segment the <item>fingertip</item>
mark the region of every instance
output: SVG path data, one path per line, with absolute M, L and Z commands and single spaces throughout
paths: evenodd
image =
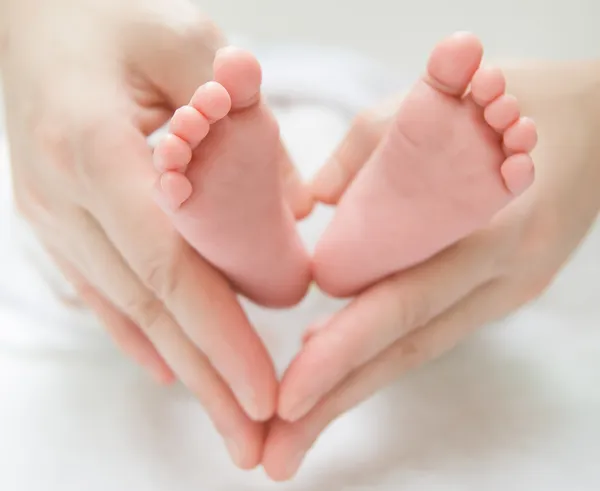
M 264 424 L 254 423 L 250 422 L 250 426 L 245 430 L 234 432 L 223 436 L 226 447 L 231 459 L 235 466 L 242 470 L 251 470 L 256 468 L 261 462 L 264 453 L 265 431 L 266 429 Z
M 341 164 L 338 158 L 334 156 L 321 168 L 311 180 L 309 184 L 313 194 L 314 200 L 329 205 L 335 205 L 338 201 L 346 186 L 349 179 L 345 170 L 345 166 Z
M 283 187 L 286 200 L 296 220 L 301 220 L 305 218 L 311 213 L 314 208 L 314 198 L 310 189 L 303 180 L 300 174 L 285 152 L 285 157 L 283 160 Z
M 158 366 L 152 369 L 151 368 L 151 373 L 154 379 L 159 385 L 166 386 L 170 386 L 174 384 L 177 380 L 174 374 L 168 367 L 164 366 Z
M 333 365 L 333 370 L 337 373 L 332 373 L 332 365 L 327 365 L 327 343 L 320 342 L 319 336 L 315 335 L 304 347 L 302 351 L 292 362 L 283 377 L 280 388 L 277 409 L 277 416 L 285 422 L 294 423 L 306 416 L 311 410 L 315 408 L 323 396 L 327 393 L 327 389 L 333 385 L 340 374 L 336 371 L 337 366 Z
M 351 128 L 329 159 L 310 181 L 310 186 L 316 200 L 325 204 L 334 205 L 338 202 L 359 171 L 368 161 L 377 147 L 388 126 L 372 116 L 363 114 L 355 118 Z
M 249 388 L 240 391 L 238 399 L 244 410 L 250 419 L 256 422 L 265 422 L 271 420 L 276 411 L 277 395 L 277 387 L 269 387 L 274 384 L 267 383 L 265 388 L 261 390 L 265 392 L 264 397 L 258 398 L 256 391 Z
M 274 420 L 270 428 L 262 461 L 263 467 L 269 478 L 276 482 L 283 482 L 292 480 L 299 472 L 306 456 L 324 427 L 317 425 L 310 418 L 300 422 L 291 424 L 280 419 Z

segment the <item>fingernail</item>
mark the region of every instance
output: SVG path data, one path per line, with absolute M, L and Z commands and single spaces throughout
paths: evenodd
M 292 410 L 290 410 L 284 419 L 289 422 L 295 422 L 299 420 L 308 414 L 312 410 L 319 400 L 319 396 L 311 396 L 303 399 L 295 405 L 292 405 Z
M 258 405 L 256 401 L 256 395 L 254 390 L 250 387 L 245 387 L 239 392 L 239 397 L 240 403 L 244 409 L 246 413 L 252 420 L 257 421 L 263 421 L 270 418 L 270 415 L 261 414 Z
M 243 460 L 244 455 L 240 447 L 234 438 L 227 438 L 225 441 L 228 451 L 232 460 L 236 466 L 241 467 Z
M 294 455 L 285 467 L 287 476 L 290 479 L 296 475 L 299 470 L 300 466 L 301 466 L 306 454 L 301 451 Z

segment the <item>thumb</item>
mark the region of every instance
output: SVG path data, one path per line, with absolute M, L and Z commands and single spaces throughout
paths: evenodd
M 312 180 L 312 191 L 317 200 L 327 204 L 336 204 L 361 168 L 371 157 L 386 132 L 403 96 L 401 95 L 383 101 L 379 106 L 359 114 L 354 120 L 349 131 L 328 161 Z

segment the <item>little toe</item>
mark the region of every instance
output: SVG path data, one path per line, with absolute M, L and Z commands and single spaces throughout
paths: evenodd
M 153 156 L 154 166 L 159 172 L 172 171 L 184 171 L 192 157 L 192 151 L 189 144 L 178 136 L 171 134 L 167 134 L 157 145 L 154 151 Z
M 535 173 L 534 164 L 530 155 L 525 153 L 520 153 L 508 157 L 503 164 L 501 168 L 501 172 L 507 189 L 515 196 L 519 196 L 533 184 Z
M 171 120 L 169 127 L 169 131 L 183 140 L 187 142 L 190 147 L 195 148 L 205 138 L 209 131 L 210 124 L 206 117 L 193 107 L 189 106 L 183 106 L 176 111 Z
M 499 68 L 492 67 L 490 68 L 482 68 L 477 71 L 473 77 L 471 84 L 471 95 L 474 101 L 481 106 L 487 106 L 502 95 L 503 95 L 506 89 L 506 82 L 504 74 Z
M 177 172 L 166 172 L 160 176 L 156 184 L 155 193 L 156 199 L 162 207 L 174 211 L 178 209 L 191 195 L 193 190 L 190 182 L 185 175 Z
M 209 123 L 213 123 L 221 119 L 227 115 L 231 109 L 231 99 L 227 90 L 219 83 L 212 81 L 199 87 L 196 91 L 191 100 L 190 105 L 195 109 L 205 116 Z
M 516 153 L 529 153 L 535 148 L 538 138 L 536 125 L 530 118 L 522 117 L 505 131 L 503 138 L 505 150 L 509 156 Z
M 259 62 L 250 52 L 234 47 L 227 47 L 218 51 L 214 63 L 214 78 L 226 88 L 231 97 L 232 105 L 232 109 L 237 110 L 244 109 L 258 102 L 260 98 L 260 89 L 262 81 L 262 71 Z
M 449 95 L 460 97 L 464 94 L 481 63 L 483 52 L 482 44 L 476 36 L 470 33 L 456 33 L 438 44 L 433 50 L 429 59 L 425 81 L 435 88 Z
M 484 117 L 487 123 L 498 132 L 502 133 L 517 121 L 520 117 L 520 110 L 518 102 L 514 96 L 505 94 L 495 100 L 484 109 Z

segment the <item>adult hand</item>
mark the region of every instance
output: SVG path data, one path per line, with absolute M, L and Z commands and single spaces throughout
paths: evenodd
M 225 43 L 220 33 L 188 0 L 139 0 L 132 2 L 113 0 L 0 0 L 0 13 L 6 30 L 0 47 L 15 194 L 18 207 L 84 301 L 95 311 L 119 346 L 165 382 L 177 377 L 196 395 L 227 442 L 234 461 L 241 467 L 253 467 L 259 463 L 263 442 L 263 421 L 270 418 L 275 410 L 277 383 L 271 360 L 251 326 L 228 283 L 178 236 L 150 197 L 156 177 L 146 137 L 164 124 L 176 108 L 187 103 L 198 86 L 211 78 L 214 52 Z
M 395 275 L 363 293 L 321 327 L 314 328 L 304 347 L 286 373 L 282 382 L 279 409 L 289 422 L 279 420 L 273 424 L 267 443 L 263 464 L 273 479 L 288 479 L 296 472 L 306 452 L 330 422 L 407 371 L 450 350 L 473 330 L 505 316 L 541 294 L 582 239 L 596 218 L 600 208 L 600 148 L 596 142 L 600 119 L 598 84 L 600 73 L 597 65 L 535 67 L 530 70 L 508 72 L 510 89 L 525 104 L 524 111 L 536 120 L 540 134 L 540 143 L 534 157 L 537 164 L 536 184 L 495 218 L 489 227 L 469 237 L 418 267 Z M 335 203 L 355 174 L 374 149 L 393 111 L 389 109 L 364 113 L 357 120 L 332 160 L 315 181 L 315 192 L 322 201 Z M 575 87 L 568 85 L 574 68 L 581 74 Z

